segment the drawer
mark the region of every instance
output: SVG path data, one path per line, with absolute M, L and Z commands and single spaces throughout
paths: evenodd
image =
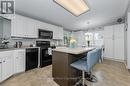
M 6 51 L 0 52 L 0 59 L 1 59 L 8 56 L 12 56 L 13 54 L 13 50 L 9 51 Z

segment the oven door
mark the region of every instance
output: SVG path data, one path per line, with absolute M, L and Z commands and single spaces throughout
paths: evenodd
M 43 30 L 39 29 L 39 38 L 42 39 L 52 39 L 53 37 L 53 32 L 51 31 Z
M 49 55 L 48 49 L 42 49 L 41 47 L 41 52 L 40 63 L 40 67 L 42 67 L 52 64 L 52 55 Z

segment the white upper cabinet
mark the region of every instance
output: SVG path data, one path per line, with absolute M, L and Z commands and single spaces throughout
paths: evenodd
M 16 15 L 14 19 L 13 19 L 11 23 L 12 23 L 11 26 L 12 24 L 11 32 L 11 36 L 18 37 L 22 37 L 33 38 L 37 38 L 38 36 L 36 26 L 35 20 L 22 16 L 18 15 Z
M 11 36 L 20 37 L 24 37 L 23 24 L 23 18 L 21 16 L 17 15 L 16 15 L 14 19 L 12 19 L 11 24 Z
M 25 37 L 32 38 L 37 38 L 38 36 L 36 26 L 35 20 L 29 18 L 23 17 L 23 29 L 25 36 Z
M 56 39 L 63 40 L 63 28 L 59 27 L 55 27 L 54 29 L 53 27 L 53 39 Z
M 58 39 L 63 40 L 63 28 L 58 26 L 53 25 L 38 21 L 30 18 L 18 15 L 17 14 L 13 20 L 12 18 L 11 26 L 12 24 L 11 32 L 11 36 L 14 37 L 19 37 L 34 38 L 38 38 L 38 29 L 49 30 L 49 31 L 53 31 L 53 39 Z
M 63 28 L 61 27 L 49 24 L 43 22 L 37 21 L 37 29 L 41 29 L 51 31 L 53 31 L 53 39 L 63 40 Z
M 58 38 L 62 40 L 64 39 L 64 33 L 63 35 L 64 32 L 62 27 L 60 30 L 59 28 L 59 32 L 58 30 L 59 34 Z

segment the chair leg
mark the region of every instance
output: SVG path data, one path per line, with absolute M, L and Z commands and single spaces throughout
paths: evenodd
M 97 80 L 96 76 L 92 75 L 91 71 L 90 73 L 86 74 L 86 80 L 88 80 L 88 81 L 96 83 L 97 81 Z
M 85 85 L 85 73 L 86 72 L 82 71 L 82 79 L 83 81 L 82 82 L 83 86 Z
M 80 80 L 73 86 L 87 86 L 85 83 L 85 73 L 86 72 L 82 71 L 82 76 L 81 80 Z
M 85 73 L 86 72 L 82 71 L 82 86 L 87 86 L 85 83 Z

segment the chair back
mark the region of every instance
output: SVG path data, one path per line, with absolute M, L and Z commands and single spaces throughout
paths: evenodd
M 99 52 L 96 48 L 95 50 L 89 51 L 87 55 L 87 68 L 89 72 L 92 70 L 93 66 L 95 66 L 99 61 L 99 55 L 98 54 Z
M 102 48 L 97 48 L 96 51 L 97 49 L 99 59 L 102 59 Z

